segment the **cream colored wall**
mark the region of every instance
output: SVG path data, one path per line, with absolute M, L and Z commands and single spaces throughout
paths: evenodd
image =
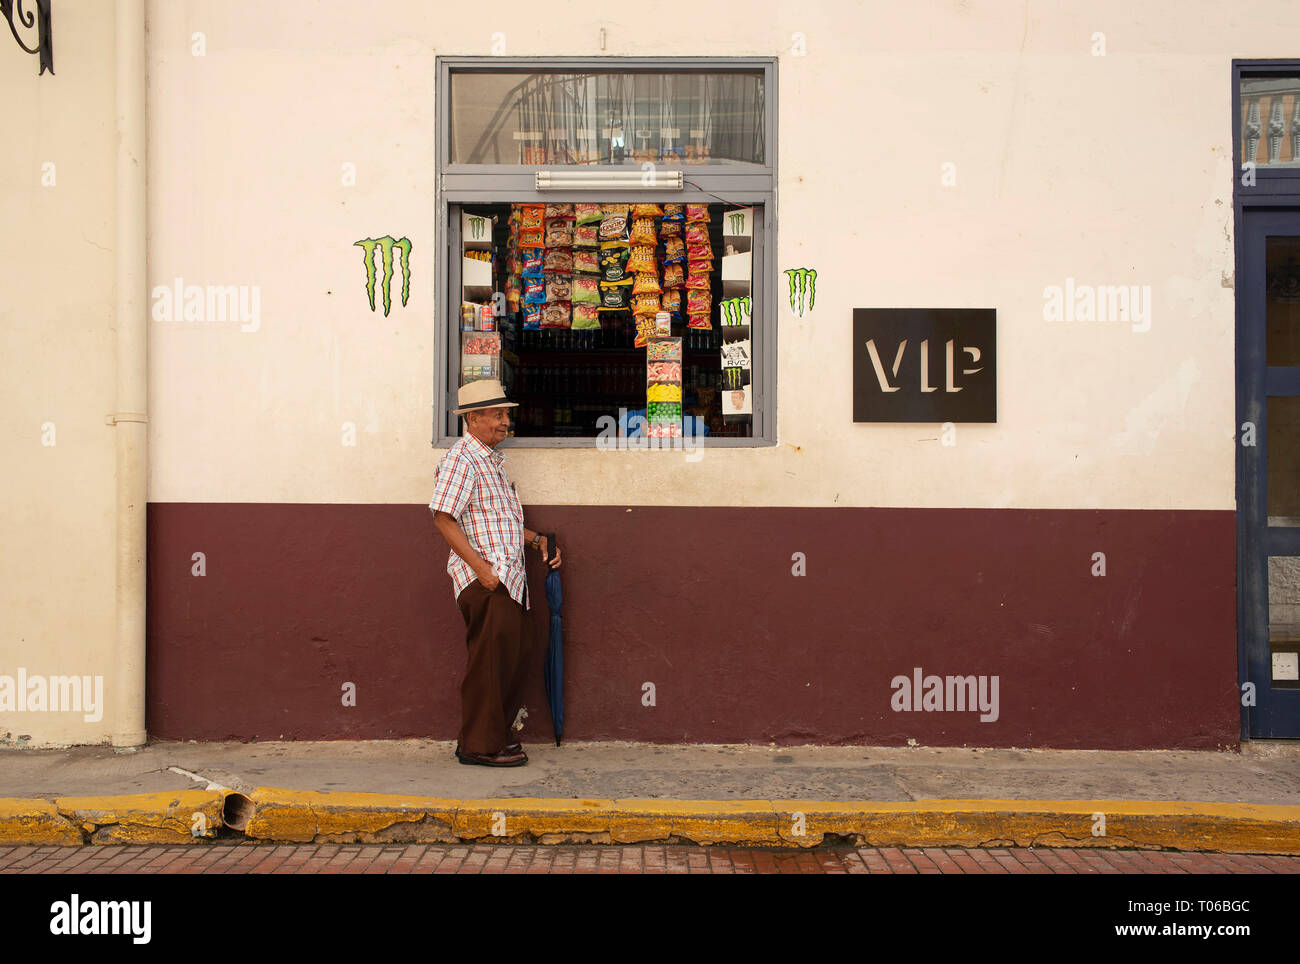
M 38 58 L 21 52 L 4 23 L 0 28 L 0 89 L 5 93 L 0 153 L 0 354 L 5 370 L 0 382 L 0 446 L 6 463 L 0 477 L 4 543 L 0 556 L 0 607 L 4 614 L 0 645 L 0 675 L 81 675 L 101 678 L 108 706 L 100 720 L 88 723 L 83 712 L 0 711 L 0 747 L 106 742 L 112 729 L 114 684 L 115 488 L 114 429 L 104 423 L 114 406 L 114 7 L 98 0 L 59 0 L 53 15 L 54 74 L 38 75 Z M 42 186 L 45 163 L 53 164 L 53 185 Z M 5 792 L 0 762 L 0 796 Z
M 514 449 L 507 463 L 528 503 L 1233 508 L 1233 330 L 1229 59 L 1300 53 L 1300 7 L 1287 3 L 1099 2 L 1065 10 L 1049 3 L 744 3 L 662 2 L 599 21 L 578 5 L 499 2 L 471 10 L 413 0 L 325 5 L 294 0 L 259 5 L 198 0 L 150 5 L 150 283 L 260 285 L 260 325 L 151 323 L 151 500 L 425 503 L 439 451 L 430 449 L 434 323 L 434 55 L 487 54 L 498 31 L 509 55 L 779 55 L 779 266 L 818 269 L 816 309 L 802 319 L 780 310 L 777 447 L 710 451 L 694 464 L 676 454 Z M 852 424 L 851 309 L 875 306 L 990 306 L 998 308 L 999 423 L 958 426 L 956 446 L 941 446 L 937 426 Z M 1154 304 L 1149 332 L 1118 324 L 1044 322 L 1043 289 L 1070 279 L 1092 285 L 1150 285 Z M 411 301 L 386 317 L 365 305 L 358 238 L 407 235 L 414 243 Z M 358 445 L 342 445 L 342 422 L 356 424 Z M 943 163 L 955 163 L 956 186 L 941 186 Z M 356 164 L 356 186 L 341 185 L 343 164 Z M 806 56 L 791 55 L 794 33 L 805 35 Z M 1105 34 L 1106 56 L 1092 56 L 1096 32 Z M 193 55 L 194 33 L 203 33 L 204 56 Z

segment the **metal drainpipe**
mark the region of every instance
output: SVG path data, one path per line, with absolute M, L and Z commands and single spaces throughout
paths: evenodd
M 116 477 L 116 633 L 113 665 L 112 745 L 119 748 L 145 744 L 145 667 L 147 420 L 146 137 L 145 0 L 116 0 L 115 18 L 116 180 L 116 340 L 116 411 L 107 418 L 115 433 Z

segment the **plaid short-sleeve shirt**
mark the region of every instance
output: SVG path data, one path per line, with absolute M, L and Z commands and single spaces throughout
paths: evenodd
M 503 455 L 468 433 L 450 448 L 438 466 L 434 493 L 429 506 L 431 511 L 443 511 L 456 518 L 471 545 L 494 569 L 513 599 L 528 608 L 524 555 L 523 512 L 518 498 L 502 467 Z M 449 553 L 447 568 L 457 597 L 477 577 L 473 569 L 454 550 Z

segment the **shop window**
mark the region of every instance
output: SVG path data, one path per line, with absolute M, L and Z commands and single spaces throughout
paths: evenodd
M 440 211 L 449 244 L 439 283 L 444 316 L 435 444 L 448 444 L 462 429 L 452 411 L 459 386 L 480 378 L 498 378 L 514 402 L 511 445 L 583 445 L 608 434 L 703 437 L 705 444 L 750 445 L 774 442 L 775 307 L 768 303 L 774 186 L 773 105 L 767 102 L 776 63 L 767 61 L 680 66 L 680 62 L 567 64 L 551 69 L 535 62 L 504 68 L 500 58 L 441 61 Z M 581 179 L 575 184 L 545 182 L 556 170 Z

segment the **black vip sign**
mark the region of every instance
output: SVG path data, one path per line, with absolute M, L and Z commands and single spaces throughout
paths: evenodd
M 853 370 L 854 386 L 853 421 L 858 422 L 996 422 L 996 309 L 914 309 L 853 309 Z

